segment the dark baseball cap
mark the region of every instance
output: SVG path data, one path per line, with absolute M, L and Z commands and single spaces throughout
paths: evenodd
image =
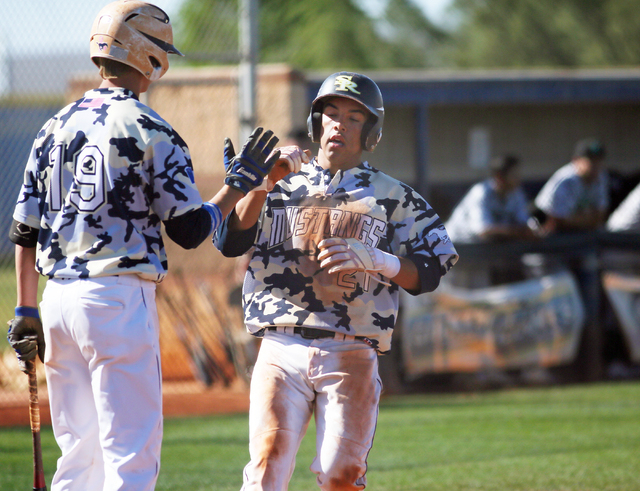
M 506 155 L 501 155 L 492 159 L 489 165 L 489 168 L 492 174 L 499 174 L 505 176 L 514 168 L 518 166 L 520 161 L 518 157 L 514 155 L 508 154 L 504 154 Z
M 576 145 L 573 156 L 574 158 L 585 157 L 592 159 L 603 159 L 605 156 L 605 147 L 599 140 L 591 138 L 587 138 L 579 141 Z

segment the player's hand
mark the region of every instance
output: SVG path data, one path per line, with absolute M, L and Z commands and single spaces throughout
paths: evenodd
M 252 132 L 239 153 L 232 158 L 227 167 L 226 160 L 234 150 L 230 140 L 225 140 L 225 150 L 224 154 L 226 173 L 225 183 L 245 194 L 262 184 L 265 177 L 271 170 L 280 155 L 279 151 L 271 152 L 280 140 L 273 135 L 273 131 L 268 130 L 262 134 L 263 129 L 259 127 Z
M 318 259 L 322 268 L 329 268 L 327 273 L 332 274 L 342 271 L 360 271 L 368 274 L 379 273 L 389 278 L 395 277 L 400 269 L 399 259 L 395 256 L 363 243 L 354 238 L 327 238 L 318 244 L 320 251 Z M 380 280 L 378 276 L 372 275 L 373 279 L 388 286 L 390 283 Z
M 273 189 L 277 182 L 291 173 L 296 173 L 300 171 L 303 163 L 308 163 L 311 155 L 311 150 L 302 150 L 299 146 L 291 145 L 293 146 L 280 147 L 275 150 L 280 151 L 280 156 L 265 180 L 262 185 L 255 189 L 263 189 L 269 192 Z
M 27 373 L 27 362 L 35 359 L 37 354 L 42 362 L 44 362 L 45 348 L 45 343 L 43 329 L 41 320 L 37 317 L 26 315 L 17 315 L 9 322 L 10 326 L 7 336 L 8 341 L 16 353 L 22 371 Z

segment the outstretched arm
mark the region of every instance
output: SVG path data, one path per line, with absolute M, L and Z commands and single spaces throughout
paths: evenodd
M 263 186 L 256 188 L 239 201 L 235 207 L 234 214 L 230 217 L 229 226 L 230 231 L 240 231 L 247 230 L 255 225 L 259 218 L 267 196 L 268 192 L 272 190 L 277 182 L 291 173 L 295 173 L 299 172 L 303 163 L 309 162 L 310 156 L 310 150 L 303 150 L 297 146 L 288 146 L 275 149 L 280 152 L 280 154 L 275 164 L 265 180 Z
M 225 217 L 230 213 L 241 198 L 252 190 L 261 185 L 277 161 L 280 154 L 278 150 L 273 150 L 279 139 L 269 130 L 263 133 L 261 127 L 255 129 L 243 146 L 242 150 L 236 155 L 230 140 L 225 140 L 224 163 L 226 172 L 225 183 L 219 192 L 210 200 L 204 203 L 202 207 L 164 222 L 167 235 L 180 246 L 187 249 L 195 248 L 199 245 L 221 225 Z

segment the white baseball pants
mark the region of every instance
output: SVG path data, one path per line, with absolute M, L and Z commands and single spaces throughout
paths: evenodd
M 150 491 L 154 489 L 159 470 L 162 433 L 162 401 L 158 322 L 155 300 L 155 283 L 140 279 L 136 274 L 85 279 L 48 279 L 41 306 L 46 344 L 45 368 L 54 435 L 62 452 L 51 486 L 51 491 L 110 491 L 121 490 Z
M 250 463 L 245 467 L 243 491 L 286 491 L 295 466 L 295 457 L 314 410 L 316 426 L 316 456 L 309 468 L 315 473 L 318 486 L 324 491 L 346 491 L 363 489 L 366 484 L 367 457 L 373 443 L 382 386 L 378 373 L 377 352 L 361 341 L 325 339 L 310 340 L 278 332 L 266 332 L 252 375 L 250 394 Z

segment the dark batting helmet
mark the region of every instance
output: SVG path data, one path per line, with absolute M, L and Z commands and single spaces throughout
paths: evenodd
M 382 94 L 374 81 L 361 74 L 350 72 L 339 72 L 331 75 L 323 82 L 316 97 L 312 103 L 310 113 L 307 121 L 309 134 L 313 142 L 318 143 L 320 139 L 321 129 L 321 121 L 325 99 L 332 97 L 343 97 L 351 99 L 363 105 L 369 111 L 369 117 L 363 128 L 361 144 L 364 150 L 373 151 L 381 138 L 384 118 L 384 111 Z

